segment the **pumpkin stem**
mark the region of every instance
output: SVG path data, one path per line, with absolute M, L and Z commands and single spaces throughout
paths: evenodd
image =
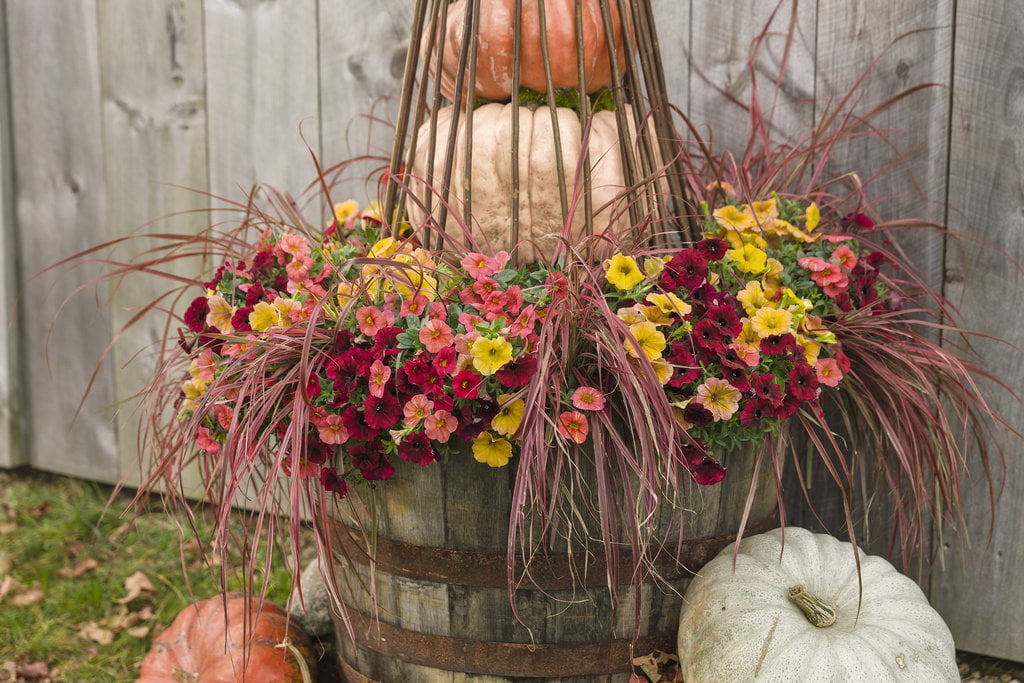
M 285 637 L 282 642 L 274 647 L 288 650 L 297 662 L 303 682 L 306 683 L 312 683 L 313 678 L 304 655 L 293 643 L 290 638 Z
M 818 597 L 811 593 L 802 585 L 795 585 L 788 590 L 789 599 L 792 599 L 803 612 L 810 623 L 819 628 L 828 627 L 836 622 L 836 613 L 835 608 L 822 601 Z

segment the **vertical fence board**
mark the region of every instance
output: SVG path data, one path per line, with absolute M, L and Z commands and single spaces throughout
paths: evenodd
M 691 7 L 692 67 L 689 88 L 689 115 L 697 125 L 705 126 L 703 134 L 714 131 L 714 149 L 719 152 L 730 151 L 739 158 L 747 142 L 750 129 L 750 113 L 744 109 L 751 99 L 751 72 L 749 63 L 753 41 L 764 30 L 768 32 L 754 60 L 758 100 L 778 141 L 788 141 L 808 130 L 813 118 L 813 99 L 816 4 L 787 2 L 780 5 L 773 19 L 776 3 L 756 0 L 730 0 L 716 3 L 693 2 Z M 785 71 L 779 80 L 790 22 L 796 27 Z
M 107 0 L 99 6 L 100 60 L 103 78 L 102 91 L 107 228 L 111 240 L 128 234 L 159 232 L 194 233 L 209 223 L 209 216 L 203 213 L 170 216 L 206 208 L 207 171 L 202 19 L 201 5 L 181 0 Z M 132 328 L 121 340 L 112 357 L 118 398 L 124 402 L 142 390 L 154 369 L 156 342 L 165 335 L 160 316 L 153 316 L 145 325 Z M 163 278 L 133 277 L 130 288 L 117 293 L 112 311 L 114 330 L 120 329 L 141 306 L 157 299 L 171 284 Z M 139 421 L 137 402 L 119 403 L 118 433 L 122 464 L 130 476 L 138 455 L 136 446 Z M 126 256 L 160 244 L 158 240 L 140 239 L 131 241 Z M 171 269 L 185 276 L 193 275 L 198 264 L 190 260 Z M 192 289 L 185 296 L 193 296 L 199 289 Z M 174 308 L 182 310 L 184 302 Z
M 106 238 L 99 91 L 98 43 L 95 2 L 44 1 L 6 3 L 8 30 L 16 179 L 16 208 L 25 277 L 31 276 L 59 259 L 102 242 Z M 116 440 L 109 407 L 114 398 L 110 368 L 99 375 L 74 427 L 68 428 L 97 361 L 110 337 L 110 317 L 91 306 L 92 295 L 81 296 L 57 316 L 63 297 L 92 270 L 84 269 L 70 277 L 41 277 L 22 289 L 19 329 L 28 349 L 25 360 L 28 425 L 32 464 L 39 468 L 93 479 L 110 480 L 110 473 L 118 471 Z M 95 293 L 105 299 L 105 289 Z M 43 350 L 48 339 L 48 356 Z
M 399 109 L 399 99 L 411 24 L 413 3 L 403 0 L 350 0 L 344 3 L 326 2 L 320 6 L 320 50 L 322 145 L 323 162 L 330 164 L 367 155 L 379 158 L 349 165 L 342 174 L 338 197 L 331 197 L 336 201 L 352 198 L 363 204 L 377 196 L 376 179 L 390 156 L 394 125 Z M 351 30 L 352 17 L 359 17 L 360 31 Z
M 311 158 L 299 132 L 314 151 L 319 149 L 318 129 L 319 97 L 317 50 L 317 0 L 207 0 L 204 5 L 204 19 L 208 124 L 209 180 L 211 193 L 237 202 L 257 182 L 296 193 L 315 177 Z M 352 33 L 359 33 L 352 15 L 346 24 Z
M 655 16 L 655 28 L 657 32 L 664 71 L 669 102 L 680 109 L 683 114 L 689 114 L 689 93 L 691 74 L 689 63 L 691 44 L 691 16 L 690 3 L 677 0 L 651 0 Z M 688 132 L 681 128 L 678 132 L 685 138 Z
M 1024 51 L 1024 15 L 1018 0 L 989 0 L 976 3 L 958 3 L 953 90 L 954 101 L 950 143 L 950 227 L 967 234 L 971 241 L 952 241 L 948 254 L 947 296 L 960 305 L 966 327 L 1010 341 L 1016 348 L 985 339 L 974 340 L 977 351 L 997 377 L 1007 382 L 1018 394 L 1022 369 L 1020 348 L 1024 343 L 1024 306 L 1019 295 L 1024 286 L 1019 264 L 1024 262 Z M 988 489 L 981 472 L 976 472 L 964 505 L 971 541 L 949 538 L 942 551 L 943 566 L 933 581 L 933 598 L 961 649 L 1024 662 L 1024 629 L 1019 611 L 1024 602 L 1024 547 L 1021 542 L 1024 513 L 1024 470 L 1021 443 L 1015 442 L 995 474 L 1006 478 L 995 511 L 995 529 L 990 541 L 991 508 Z M 990 395 L 1011 426 L 1019 429 L 1024 422 L 1024 406 L 992 387 Z
M 12 147 L 13 143 L 11 121 L 7 32 L 4 7 L 0 5 L 0 250 L 5 255 L 0 265 L 3 293 L 0 299 L 0 322 L 6 330 L 17 330 L 16 317 L 16 296 L 21 283 L 18 254 L 18 243 L 14 207 L 14 173 Z M 23 384 L 21 380 L 21 337 L 9 332 L 0 336 L 0 467 L 11 467 L 26 464 L 28 456 L 24 440 Z

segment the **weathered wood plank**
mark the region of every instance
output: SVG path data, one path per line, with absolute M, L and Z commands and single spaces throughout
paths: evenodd
M 689 108 L 689 93 L 691 78 L 689 59 L 692 36 L 690 3 L 676 0 L 652 0 L 652 7 L 655 14 L 655 28 L 659 42 L 669 102 L 680 109 L 685 115 Z
M 319 150 L 319 92 L 317 50 L 317 0 L 208 0 L 203 3 L 207 89 L 209 180 L 211 193 L 236 201 L 259 182 L 297 195 L 316 175 L 304 139 L 314 151 Z M 352 16 L 345 25 L 353 26 Z
M 100 61 L 103 78 L 104 159 L 108 236 L 113 239 L 137 232 L 172 231 L 178 233 L 195 233 L 209 223 L 211 217 L 202 213 L 182 214 L 207 208 L 207 175 L 202 14 L 201 5 L 180 0 L 113 0 L 99 4 Z M 158 341 L 165 335 L 162 316 L 155 316 L 147 324 L 133 328 L 121 340 L 112 357 L 118 399 L 124 402 L 141 391 L 153 372 Z M 115 331 L 125 324 L 140 307 L 158 298 L 171 284 L 163 278 L 134 276 L 130 287 L 118 291 L 113 309 Z M 123 470 L 133 480 L 137 478 L 139 409 L 135 401 L 120 405 L 118 431 Z M 173 270 L 187 276 L 195 276 L 199 263 L 179 263 Z M 132 243 L 133 254 L 158 245 L 158 240 L 140 239 Z M 192 297 L 198 289 L 185 294 Z
M 106 237 L 96 2 L 89 0 L 73 3 L 45 0 L 38 2 L 6 3 L 15 166 L 17 180 L 16 209 L 24 277 L 29 277 L 58 260 L 102 242 Z M 110 337 L 110 316 L 98 312 L 91 294 L 78 297 L 56 317 L 64 296 L 93 271 L 85 269 L 65 277 L 43 277 L 27 285 L 22 292 L 19 331 L 29 349 L 24 359 L 26 382 L 24 401 L 27 408 L 32 464 L 39 468 L 92 479 L 111 480 L 111 473 L 118 471 L 116 435 L 108 407 L 114 402 L 112 369 L 108 366 L 100 373 L 75 425 L 68 429 L 96 363 Z M 102 289 L 95 294 L 102 300 L 106 295 Z
M 0 276 L 4 293 L 0 300 L 0 322 L 9 330 L 17 330 L 16 317 L 16 294 L 20 285 L 17 252 L 18 242 L 15 218 L 14 171 L 13 166 L 11 112 L 8 101 L 0 105 L 0 249 L 4 255 L 0 268 Z M 23 384 L 21 380 L 21 335 L 8 333 L 0 336 L 0 467 L 13 467 L 27 463 L 28 455 L 24 439 L 23 416 Z M 4 10 L 0 6 L 0 93 L 8 93 L 9 70 L 7 30 Z
M 1016 265 L 1024 261 L 1024 51 L 1024 13 L 1016 0 L 991 0 L 975 3 L 958 3 L 953 87 L 954 101 L 950 143 L 949 225 L 972 241 L 951 242 L 947 266 L 947 294 L 961 309 L 966 327 L 1003 338 L 1017 347 L 982 339 L 976 342 L 977 351 L 994 373 L 1018 391 L 1023 368 L 1019 349 L 1024 342 L 1024 305 L 1016 294 L 1024 288 L 1024 278 Z M 932 594 L 937 608 L 949 624 L 959 648 L 1024 662 L 1024 633 L 1019 607 L 1024 604 L 1024 547 L 1021 542 L 1024 513 L 1024 471 L 1020 441 L 1006 453 L 1006 466 L 997 468 L 996 476 L 1007 477 L 997 504 L 994 533 L 989 542 L 991 511 L 988 489 L 980 470 L 974 475 L 964 506 L 971 540 L 953 539 L 942 547 L 943 569 L 936 573 Z M 1024 406 L 991 387 L 993 402 L 1014 428 L 1024 424 Z
M 410 31 L 413 3 L 406 0 L 351 0 L 343 3 L 322 3 L 320 7 L 320 50 L 322 146 L 320 152 L 324 163 L 328 165 L 367 155 L 380 158 L 350 165 L 343 174 L 335 201 L 353 198 L 363 204 L 377 197 L 376 179 L 390 156 L 394 125 L 399 109 L 399 98 Z M 352 17 L 358 17 L 359 29 L 354 30 Z
M 751 100 L 751 82 L 750 63 L 752 43 L 763 31 L 769 31 L 756 54 L 754 65 L 759 102 L 778 142 L 788 142 L 809 130 L 813 117 L 814 58 L 816 39 L 816 3 L 784 3 L 772 19 L 777 3 L 754 0 L 729 0 L 715 3 L 692 3 L 691 29 L 692 73 L 689 86 L 689 115 L 697 125 L 710 127 L 714 134 L 714 147 L 717 152 L 730 151 L 738 157 L 743 151 L 749 138 L 751 114 L 744 109 Z M 791 23 L 795 29 L 786 67 L 780 82 L 779 78 Z M 705 137 L 711 131 L 704 127 Z

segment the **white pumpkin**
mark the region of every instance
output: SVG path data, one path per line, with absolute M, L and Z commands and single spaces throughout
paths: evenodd
M 793 527 L 781 528 L 742 540 L 733 567 L 733 544 L 725 549 L 698 573 L 686 593 L 679 626 L 678 651 L 683 677 L 687 683 L 734 681 L 843 681 L 880 683 L 886 681 L 960 681 L 951 632 L 915 582 L 898 572 L 888 561 L 859 551 L 861 584 L 852 546 L 833 537 Z M 814 626 L 797 601 L 806 603 L 811 613 L 827 622 L 830 608 L 834 613 L 834 624 Z
M 544 106 L 533 110 L 522 105 L 519 109 L 518 177 L 520 191 L 518 205 L 520 223 L 518 257 L 522 263 L 534 262 L 553 252 L 557 239 L 564 235 L 574 242 L 584 234 L 585 221 L 583 199 L 577 199 L 569 229 L 564 231 L 551 111 Z M 472 233 L 482 250 L 494 252 L 514 248 L 511 238 L 513 190 L 512 179 L 512 105 L 492 103 L 478 107 L 473 113 L 473 140 L 471 178 Z M 610 228 L 620 234 L 628 229 L 628 216 L 623 202 L 617 202 L 626 188 L 615 112 L 603 111 L 593 116 L 588 142 L 591 168 L 591 192 L 594 232 L 599 235 Z M 444 232 L 462 243 L 466 238 L 459 223 L 463 212 L 466 118 L 462 113 L 458 123 L 454 160 L 448 196 L 450 206 Z M 570 204 L 581 151 L 581 125 L 576 111 L 566 108 L 556 109 L 562 149 L 564 178 Z M 422 181 L 428 178 L 429 122 L 418 133 L 410 186 L 412 194 L 424 202 L 428 191 Z M 438 110 L 432 185 L 440 189 L 454 109 L 450 106 Z M 427 218 L 415 200 L 409 202 L 409 217 L 415 225 Z M 438 216 L 440 200 L 436 194 L 432 199 L 433 213 Z M 625 118 L 632 124 L 632 112 L 626 104 Z M 630 140 L 635 140 L 631 124 Z

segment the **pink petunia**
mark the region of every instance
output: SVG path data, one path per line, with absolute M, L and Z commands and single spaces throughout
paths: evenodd
M 405 426 L 414 426 L 433 413 L 434 402 L 428 398 L 425 394 L 416 394 L 407 402 L 403 408 L 404 422 Z
M 433 319 L 428 321 L 420 328 L 419 335 L 419 341 L 423 344 L 427 351 L 433 354 L 439 353 L 443 349 L 452 345 L 454 341 L 454 336 L 450 327 L 444 321 L 437 319 Z
M 589 431 L 589 427 L 587 419 L 585 415 L 577 411 L 565 411 L 559 415 L 557 422 L 557 427 L 558 431 L 562 436 L 575 442 L 581 444 L 585 442 Z
M 472 252 L 462 259 L 461 264 L 466 271 L 472 278 L 477 279 L 490 276 L 503 270 L 509 259 L 510 255 L 505 251 L 500 251 L 493 257 L 489 257 L 483 254 Z
M 421 316 L 427 309 L 430 302 L 424 294 L 416 294 L 412 299 L 403 299 L 400 308 L 399 316 L 403 318 L 408 315 Z
M 373 397 L 380 398 L 383 396 L 386 386 L 392 374 L 391 368 L 385 365 L 378 359 L 373 362 L 370 367 L 368 380 L 369 392 Z
M 394 324 L 394 314 L 390 311 L 383 311 L 374 306 L 365 306 L 360 308 L 356 312 L 356 319 L 361 332 L 365 335 L 371 337 L 375 336 L 380 329 Z
M 320 440 L 327 444 L 337 445 L 345 443 L 349 438 L 349 433 L 343 422 L 341 415 L 337 414 L 331 414 L 320 420 L 317 426 L 319 434 Z
M 431 439 L 440 443 L 446 443 L 449 439 L 451 435 L 458 427 L 458 421 L 448 410 L 439 410 L 434 413 L 426 417 L 424 421 L 424 433 Z
M 843 373 L 837 360 L 833 358 L 819 358 L 815 366 L 815 370 L 819 383 L 832 387 L 837 387 L 843 377 Z
M 833 252 L 831 259 L 839 264 L 842 269 L 849 271 L 856 267 L 858 259 L 852 250 L 846 245 L 842 245 Z
M 594 411 L 598 411 L 604 408 L 606 400 L 603 394 L 594 387 L 583 386 L 576 389 L 571 396 L 571 402 L 578 410 Z
M 220 449 L 220 443 L 210 436 L 210 432 L 208 428 L 202 426 L 197 429 L 196 437 L 199 447 L 208 453 L 214 455 L 218 453 Z

